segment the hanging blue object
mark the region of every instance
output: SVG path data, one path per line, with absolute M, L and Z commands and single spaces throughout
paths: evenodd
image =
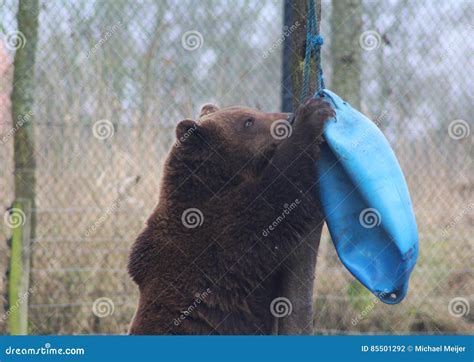
M 416 222 L 406 182 L 398 162 L 387 140 L 375 124 L 334 93 L 324 88 L 324 81 L 320 58 L 320 52 L 323 39 L 319 34 L 316 12 L 313 0 L 308 0 L 308 11 L 306 29 L 306 47 L 301 100 L 305 100 L 309 87 L 311 57 L 314 55 L 317 65 L 315 81 L 317 91 L 314 97 L 320 97 L 331 103 L 337 116 L 327 121 L 323 134 L 326 142 L 322 146 L 321 158 L 318 162 L 319 191 L 322 206 L 328 228 L 340 259 L 345 266 L 360 282 L 386 304 L 398 304 L 407 294 L 410 274 L 414 267 L 418 256 L 418 235 Z
M 320 190 L 320 198 L 328 227 L 339 257 L 348 270 L 365 286 L 385 303 L 392 304 L 399 303 L 407 293 L 409 277 L 418 257 L 418 238 L 417 227 L 407 186 L 399 164 L 387 140 L 375 124 L 334 93 L 324 89 L 315 96 L 324 98 L 331 103 L 336 113 L 335 117 L 327 122 L 323 134 L 326 142 L 323 146 L 321 158 L 318 163 Z

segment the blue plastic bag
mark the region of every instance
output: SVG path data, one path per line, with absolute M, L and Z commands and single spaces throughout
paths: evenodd
M 392 304 L 398 303 L 406 296 L 410 274 L 416 262 L 418 254 L 418 235 L 416 222 L 406 182 L 398 162 L 387 140 L 375 124 L 335 94 L 327 90 L 322 90 L 319 95 L 331 103 L 337 116 L 327 122 L 323 134 L 326 142 L 322 147 L 322 154 L 318 166 L 320 189 L 320 198 L 328 227 L 339 257 L 348 270 L 365 286 L 385 303 Z

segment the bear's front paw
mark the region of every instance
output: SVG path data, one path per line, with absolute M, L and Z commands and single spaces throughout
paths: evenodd
M 299 108 L 297 112 L 296 121 L 306 122 L 307 121 L 324 121 L 336 115 L 331 105 L 326 101 L 320 98 L 311 98 L 302 105 Z
M 299 107 L 296 114 L 295 125 L 297 133 L 308 136 L 312 139 L 320 137 L 323 132 L 325 122 L 330 118 L 335 116 L 336 114 L 330 104 L 324 100 L 319 98 L 312 98 L 303 105 Z

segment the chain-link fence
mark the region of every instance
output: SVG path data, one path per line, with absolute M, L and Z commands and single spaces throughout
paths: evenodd
M 41 1 L 35 73 L 35 103 L 30 115 L 34 118 L 37 189 L 36 200 L 37 232 L 32 242 L 31 291 L 29 298 L 29 333 L 34 334 L 125 333 L 137 302 L 137 289 L 125 271 L 129 248 L 158 200 L 159 181 L 164 158 L 174 139 L 174 127 L 178 120 L 195 116 L 201 104 L 212 102 L 222 105 L 246 105 L 268 111 L 279 111 L 281 98 L 283 1 L 64 1 Z M 472 246 L 473 204 L 471 117 L 474 113 L 472 82 L 474 78 L 473 10 L 471 1 L 442 2 L 401 0 L 378 2 L 365 0 L 361 2 L 362 18 L 360 41 L 349 45 L 363 54 L 360 73 L 361 111 L 377 120 L 395 150 L 408 181 L 420 231 L 420 255 L 405 302 L 395 306 L 381 305 L 350 276 L 338 259 L 327 233 L 323 235 L 318 259 L 315 289 L 315 324 L 317 333 L 472 333 L 473 318 L 469 308 L 473 298 Z M 4 213 L 13 200 L 13 137 L 10 104 L 15 48 L 9 40 L 16 30 L 17 0 L 0 0 L 0 117 L 1 135 L 0 200 Z M 329 89 L 332 77 L 331 40 L 347 19 L 329 23 L 332 2 L 322 1 L 322 32 L 327 40 L 323 48 L 323 64 Z M 9 248 L 3 242 L 1 264 L 7 266 Z M 1 230 L 5 240 L 10 236 L 6 227 Z M 0 331 L 7 332 L 2 318 Z M 4 281 L 0 286 L 3 295 L 6 290 Z

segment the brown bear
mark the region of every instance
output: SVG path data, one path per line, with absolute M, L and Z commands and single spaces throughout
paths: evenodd
M 283 282 L 288 271 L 285 266 L 297 247 L 305 240 L 317 246 L 323 219 L 318 198 L 316 165 L 319 155 L 324 121 L 335 114 L 329 104 L 322 100 L 313 99 L 300 106 L 296 115 L 285 113 L 266 113 L 243 107 L 218 108 L 212 105 L 204 106 L 197 121 L 183 120 L 176 127 L 176 142 L 169 154 L 165 166 L 158 203 L 146 226 L 133 245 L 128 266 L 130 275 L 138 285 L 140 293 L 139 304 L 130 329 L 131 334 L 262 334 L 291 333 L 278 328 L 278 318 L 290 315 L 293 302 L 285 297 Z

